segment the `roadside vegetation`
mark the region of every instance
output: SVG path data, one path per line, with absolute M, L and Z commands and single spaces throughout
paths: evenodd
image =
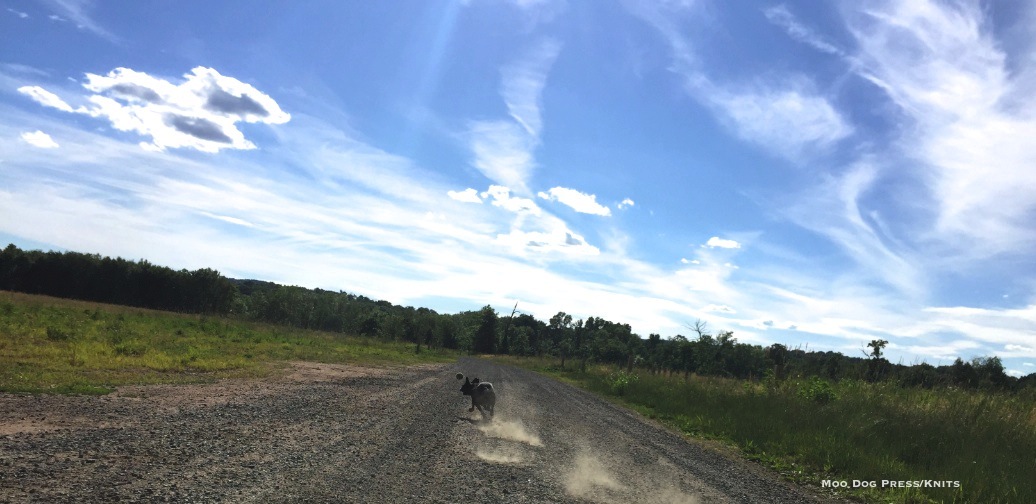
M 490 306 L 449 315 L 354 294 L 226 278 L 212 269 L 176 270 L 147 263 L 73 252 L 23 251 L 11 244 L 0 251 L 0 392 L 103 393 L 120 384 L 201 381 L 222 377 L 265 375 L 291 360 L 354 363 L 408 363 L 449 360 L 466 353 L 501 356 L 583 386 L 697 437 L 720 439 L 739 447 L 747 457 L 769 464 L 791 479 L 821 485 L 824 480 L 847 484 L 851 495 L 881 502 L 1036 502 L 1036 372 L 1022 377 L 1009 376 L 998 356 L 959 358 L 949 365 L 891 363 L 882 353 L 889 342 L 879 338 L 866 344 L 863 357 L 788 348 L 778 342 L 766 347 L 738 342 L 732 331 L 712 332 L 702 320 L 687 325 L 687 334 L 639 336 L 626 324 L 592 316 L 579 320 L 561 311 L 545 322 L 515 308 L 505 317 Z M 853 482 L 910 481 L 960 481 L 960 488 L 852 489 Z
M 849 488 L 840 494 L 870 502 L 959 502 L 992 503 L 1036 502 L 1036 398 L 1032 391 L 1019 394 L 991 391 L 972 391 L 953 388 L 931 389 L 904 387 L 892 382 L 872 383 L 860 380 L 831 381 L 815 377 L 777 380 L 772 375 L 759 380 L 749 380 L 664 373 L 635 368 L 632 372 L 615 366 L 561 367 L 557 359 L 527 358 L 497 358 L 501 362 L 525 367 L 563 380 L 599 394 L 694 437 L 721 441 L 737 447 L 746 457 L 772 467 L 791 480 L 824 488 L 823 480 L 845 481 Z M 880 488 L 882 480 L 909 481 L 960 481 L 960 488 Z M 876 481 L 879 489 L 852 488 L 854 481 Z
M 0 291 L 0 391 L 22 393 L 38 392 L 104 394 L 123 384 L 204 382 L 226 377 L 264 376 L 277 371 L 287 361 L 299 360 L 332 363 L 358 363 L 380 365 L 399 365 L 423 362 L 447 362 L 455 359 L 458 352 L 439 349 L 418 349 L 412 343 L 387 341 L 203 315 L 174 313 Z

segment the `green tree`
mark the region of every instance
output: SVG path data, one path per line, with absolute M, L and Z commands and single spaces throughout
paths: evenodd
M 487 305 L 480 310 L 480 322 L 475 334 L 474 343 L 474 349 L 475 353 L 491 354 L 495 352 L 496 348 L 496 343 L 498 319 L 498 315 L 490 305 Z

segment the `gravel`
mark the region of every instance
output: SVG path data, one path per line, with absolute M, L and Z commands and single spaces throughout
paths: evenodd
M 578 389 L 521 369 L 465 358 L 453 364 L 389 369 L 295 362 L 284 376 L 260 380 L 229 380 L 207 385 L 130 386 L 104 397 L 0 394 L 0 502 L 362 502 L 385 503 L 642 503 L 651 504 L 756 502 L 793 503 L 835 500 L 779 480 L 775 474 L 708 445 L 685 438 Z M 470 398 L 460 395 L 457 371 L 494 383 L 498 397 L 496 419 L 483 422 L 477 411 L 469 414 Z

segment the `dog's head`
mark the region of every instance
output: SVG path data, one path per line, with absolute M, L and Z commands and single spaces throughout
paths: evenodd
M 465 378 L 465 383 L 460 389 L 463 395 L 471 395 L 480 382 L 479 378 L 475 378 L 474 380 L 470 380 L 467 378 Z

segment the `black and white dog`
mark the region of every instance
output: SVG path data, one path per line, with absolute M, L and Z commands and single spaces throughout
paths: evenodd
M 470 412 L 477 408 L 482 415 L 484 419 L 493 419 L 496 398 L 494 389 L 492 384 L 487 382 L 481 382 L 478 377 L 473 380 L 465 379 L 465 383 L 460 390 L 464 395 L 470 395 L 472 400 L 472 405 L 468 411 Z

